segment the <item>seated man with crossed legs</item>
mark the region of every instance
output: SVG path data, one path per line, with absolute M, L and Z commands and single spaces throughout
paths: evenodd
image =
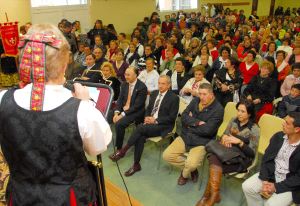
M 202 163 L 206 153 L 205 146 L 209 141 L 215 138 L 218 129 L 223 119 L 224 110 L 221 104 L 214 97 L 212 86 L 207 83 L 202 83 L 199 88 L 199 97 L 195 97 L 187 107 L 182 114 L 182 135 L 176 138 L 163 153 L 163 159 L 169 163 L 182 169 L 181 175 L 178 180 L 178 185 L 185 185 L 189 177 L 191 177 L 193 182 L 197 182 L 198 174 L 197 167 Z M 189 153 L 186 159 L 184 156 L 185 152 Z
M 134 145 L 135 146 L 134 155 L 134 164 L 129 170 L 125 172 L 125 176 L 131 176 L 136 172 L 141 170 L 140 161 L 144 147 L 145 140 L 150 137 L 159 136 L 164 136 L 170 132 L 171 132 L 174 126 L 178 112 L 179 106 L 179 98 L 176 94 L 169 90 L 171 86 L 171 82 L 170 77 L 166 75 L 161 75 L 158 81 L 158 85 L 159 89 L 151 93 L 149 105 L 146 112 L 144 123 L 139 125 L 133 133 L 127 143 L 122 149 L 115 153 L 112 159 L 114 162 L 124 157 L 129 148 Z
M 125 129 L 132 123 L 134 122 L 137 124 L 143 121 L 144 116 L 145 112 L 145 102 L 147 95 L 147 89 L 146 85 L 137 78 L 137 70 L 133 67 L 128 67 L 125 72 L 125 76 L 126 82 L 122 83 L 119 97 L 117 101 L 116 108 L 114 112 L 113 121 L 115 123 L 116 137 L 116 141 L 117 153 L 122 147 L 125 133 Z M 112 159 L 114 159 L 116 154 L 113 154 L 109 156 Z

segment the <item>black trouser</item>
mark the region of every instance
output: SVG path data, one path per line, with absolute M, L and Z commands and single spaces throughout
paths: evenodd
M 144 144 L 147 138 L 159 136 L 161 136 L 162 132 L 163 132 L 171 127 L 170 126 L 154 124 L 140 124 L 133 133 L 127 143 L 130 146 L 135 146 L 134 155 L 134 161 L 135 163 L 139 163 L 143 152 L 144 146 Z
M 119 121 L 115 123 L 116 139 L 116 146 L 118 150 L 122 148 L 123 144 L 124 137 L 125 133 L 125 129 L 131 124 L 135 122 L 135 124 L 138 124 L 142 122 L 143 120 L 143 116 L 137 115 L 127 115 L 129 116 L 125 116 L 119 120 Z
M 222 167 L 223 173 L 224 174 L 235 172 L 236 172 L 240 169 L 241 165 L 239 163 L 237 164 L 223 164 L 215 154 L 211 154 L 211 156 L 210 154 L 208 158 L 210 166 L 211 164 L 216 165 L 220 167 Z M 250 161 L 245 160 L 245 164 L 248 168 L 251 164 L 251 161 L 249 160 Z

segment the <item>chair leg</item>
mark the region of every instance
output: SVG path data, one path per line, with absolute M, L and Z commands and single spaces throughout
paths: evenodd
M 200 182 L 198 190 L 200 191 L 201 189 L 204 178 L 205 165 L 206 163 L 207 155 L 205 155 L 202 166 L 200 173 L 200 179 L 199 177 L 200 181 Z
M 160 147 L 159 150 L 158 163 L 157 170 L 161 169 L 160 168 L 161 160 L 162 146 L 163 145 L 158 146 Z

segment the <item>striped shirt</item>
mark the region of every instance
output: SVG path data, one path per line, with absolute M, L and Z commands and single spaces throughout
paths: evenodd
M 292 154 L 297 147 L 298 146 L 300 145 L 300 141 L 296 142 L 298 143 L 291 144 L 289 143 L 287 135 L 286 135 L 282 138 L 284 138 L 284 142 L 275 159 L 275 175 L 276 183 L 283 181 L 286 179 L 286 176 L 289 172 L 289 160 Z

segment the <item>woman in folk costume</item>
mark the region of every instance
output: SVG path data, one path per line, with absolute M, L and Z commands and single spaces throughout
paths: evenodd
M 51 206 L 55 205 L 90 206 L 95 204 L 96 185 L 90 172 L 84 150 L 91 155 L 96 155 L 106 150 L 112 136 L 109 126 L 102 115 L 89 99 L 89 90 L 78 83 L 74 84 L 75 91 L 72 96 L 71 92 L 63 87 L 65 70 L 67 66 L 70 49 L 68 43 L 60 31 L 54 26 L 47 24 L 33 25 L 20 42 L 20 77 L 24 87 L 20 89 L 12 89 L 0 92 L 0 137 L 1 147 L 10 169 L 10 178 L 6 193 L 8 205 L 13 206 L 32 206 L 36 205 Z

